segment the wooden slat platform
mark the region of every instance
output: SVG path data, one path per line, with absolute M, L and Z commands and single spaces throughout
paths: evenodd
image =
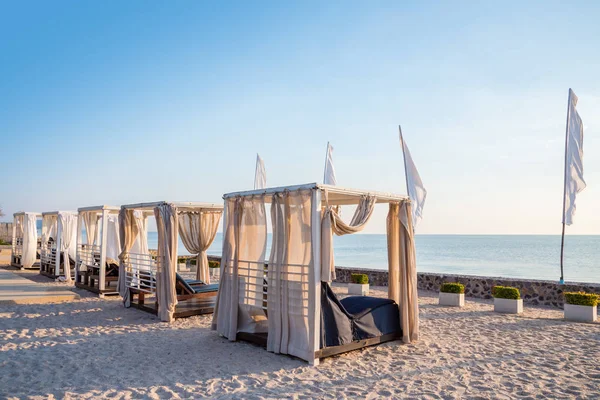
M 176 309 L 174 314 L 174 318 L 184 318 L 196 315 L 210 314 L 214 312 L 214 308 L 216 301 L 216 296 L 212 296 L 210 297 L 189 299 L 187 300 L 181 301 L 177 304 Z M 155 314 L 157 314 L 157 310 L 156 301 L 153 299 L 146 299 L 142 305 L 137 301 L 131 300 L 131 306 L 138 309 Z

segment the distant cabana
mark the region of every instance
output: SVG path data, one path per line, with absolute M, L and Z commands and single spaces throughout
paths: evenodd
M 40 247 L 38 242 L 37 221 L 42 218 L 42 214 L 35 212 L 18 212 L 13 214 L 14 217 L 12 239 L 12 247 L 11 266 L 22 269 L 39 269 Z
M 77 251 L 75 275 L 75 286 L 82 288 L 98 294 L 102 297 L 106 295 L 119 295 L 117 286 L 119 267 L 118 257 L 120 253 L 119 228 L 118 217 L 120 207 L 104 205 L 100 206 L 78 208 Z M 82 228 L 85 228 L 85 241 Z
M 414 242 L 410 200 L 404 196 L 311 183 L 303 185 L 274 188 L 225 194 L 224 240 L 221 267 L 221 280 L 212 326 L 218 333 L 233 341 L 239 339 L 252 341 L 265 346 L 268 351 L 295 356 L 317 365 L 320 358 L 392 340 L 402 339 L 406 343 L 418 339 L 419 330 L 417 282 Z M 343 235 L 361 231 L 370 218 L 376 204 L 388 203 L 387 232 L 389 280 L 388 299 L 360 296 L 338 299 L 330 287 L 330 282 L 335 279 L 332 234 Z M 350 223 L 343 222 L 338 213 L 338 205 L 356 205 L 356 211 Z M 270 257 L 266 260 L 267 236 L 266 204 L 270 204 L 272 239 Z
M 71 211 L 54 211 L 42 213 L 42 232 L 41 249 L 40 274 L 53 278 L 64 277 L 67 282 L 71 282 L 74 272 L 76 256 L 76 242 L 78 219 L 78 213 Z
M 206 252 L 214 240 L 224 206 L 218 204 L 162 201 L 160 202 L 135 204 L 122 206 L 119 214 L 121 254 L 120 256 L 119 291 L 126 307 L 132 306 L 147 311 L 155 313 L 164 321 L 171 321 L 176 318 L 213 312 L 218 285 L 210 283 L 209 264 Z M 148 250 L 147 239 L 145 249 L 135 244 L 147 233 L 147 219 L 150 215 L 155 218 L 158 234 L 157 251 L 153 254 Z M 178 239 L 180 237 L 189 254 L 196 255 L 195 270 L 180 271 L 178 260 Z

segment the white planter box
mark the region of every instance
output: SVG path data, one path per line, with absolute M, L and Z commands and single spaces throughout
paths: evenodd
M 450 306 L 463 307 L 465 302 L 464 297 L 464 293 L 449 293 L 439 292 L 439 305 Z
M 593 322 L 597 320 L 597 307 L 568 304 L 566 302 L 564 305 L 564 315 L 565 319 L 573 321 Z
M 349 283 L 348 286 L 348 294 L 357 295 L 368 295 L 369 293 L 369 284 L 361 284 Z
M 501 313 L 509 313 L 518 314 L 523 312 L 523 299 L 514 300 L 512 299 L 494 298 L 494 311 Z

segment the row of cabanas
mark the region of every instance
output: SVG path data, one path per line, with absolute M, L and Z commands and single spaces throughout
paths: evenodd
M 406 342 L 418 339 L 418 305 L 411 203 L 405 196 L 312 183 L 303 185 L 253 190 L 223 195 L 225 204 L 168 202 L 144 203 L 114 207 L 109 206 L 81 208 L 78 213 L 58 212 L 42 214 L 42 237 L 39 253 L 43 273 L 70 279 L 73 273 L 77 286 L 90 288 L 90 280 L 101 295 L 111 281 L 118 282 L 112 291 L 121 295 L 126 307 L 133 306 L 155 312 L 161 320 L 171 322 L 175 317 L 190 315 L 190 307 L 181 304 L 190 302 L 202 312 L 214 310 L 212 328 L 229 340 L 250 340 L 264 345 L 269 351 L 295 356 L 317 365 L 320 358 L 369 345 L 400 339 Z M 369 221 L 377 204 L 387 204 L 387 238 L 389 279 L 388 300 L 361 296 L 338 299 L 330 285 L 335 278 L 333 235 L 344 235 L 361 231 Z M 17 213 L 15 223 L 14 255 L 19 255 L 22 268 L 30 266 L 35 222 L 41 214 Z M 206 251 L 214 239 L 223 215 L 223 243 L 219 285 L 211 284 Z M 188 252 L 196 256 L 196 275 L 187 280 L 178 269 L 178 242 L 180 238 Z M 155 218 L 159 243 L 155 252 L 149 251 L 147 240 L 147 218 Z M 339 210 L 343 206 L 357 206 L 350 223 L 342 221 Z M 270 213 L 271 233 L 270 252 L 268 256 L 267 207 Z

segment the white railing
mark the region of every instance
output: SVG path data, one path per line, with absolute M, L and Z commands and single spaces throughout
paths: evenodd
M 152 255 L 148 254 L 126 253 L 124 261 L 126 266 L 125 271 L 126 284 L 128 288 L 133 288 L 145 293 L 152 294 L 156 294 L 156 286 L 157 260 Z
M 81 270 L 82 267 L 89 267 L 100 268 L 101 247 L 96 245 L 80 244 L 77 248 L 77 255 L 79 262 L 79 269 Z
M 267 303 L 270 295 L 279 302 L 280 295 L 276 292 L 278 288 L 286 287 L 290 310 L 290 314 L 306 317 L 308 314 L 308 295 L 303 294 L 309 292 L 309 265 L 299 264 L 279 264 L 279 271 L 273 271 L 273 267 L 269 268 L 265 261 L 255 261 L 239 260 L 238 266 L 239 292 L 240 304 L 248 305 L 267 310 Z M 225 264 L 224 275 L 221 279 L 230 278 L 232 274 L 230 265 Z M 278 278 L 270 277 L 269 274 L 277 274 Z M 279 284 L 277 286 L 275 280 L 276 278 Z
M 48 242 L 46 243 L 42 243 L 40 255 L 40 262 L 46 264 L 55 265 L 57 252 L 56 249 L 56 242 Z
M 12 252 L 13 257 L 18 257 L 22 256 L 23 252 L 23 238 L 18 237 L 16 237 L 13 243 Z

